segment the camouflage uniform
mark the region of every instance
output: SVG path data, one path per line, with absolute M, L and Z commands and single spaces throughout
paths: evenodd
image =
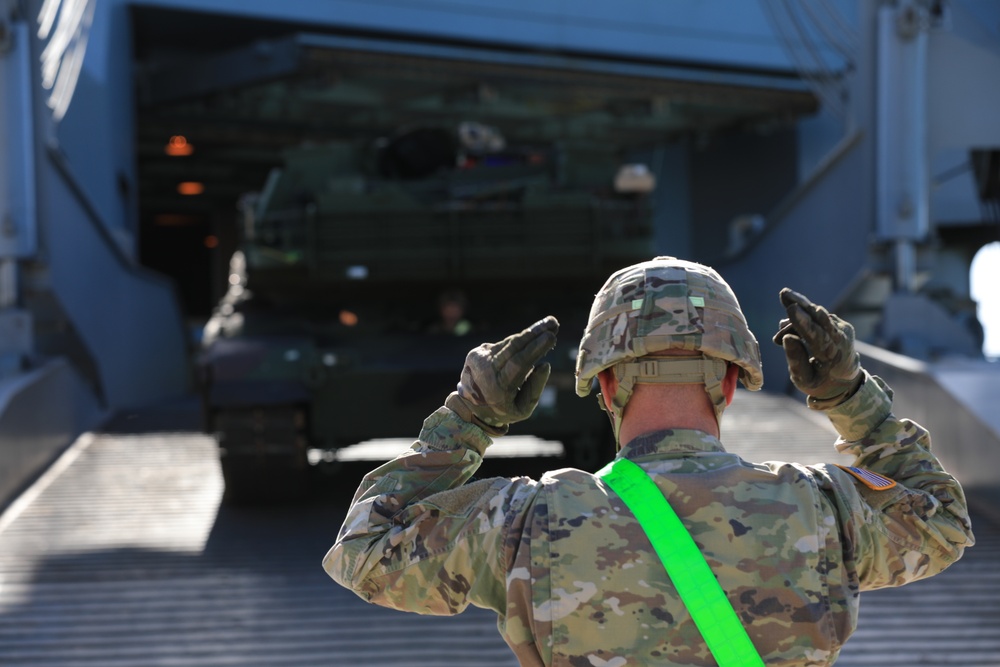
M 476 393 L 476 377 L 491 379 L 499 344 L 485 344 L 470 354 L 462 379 L 468 399 L 446 401 L 468 417 L 444 406 L 428 418 L 412 450 L 375 470 L 363 480 L 337 540 L 323 561 L 330 576 L 372 603 L 417 613 L 457 614 L 470 604 L 496 611 L 501 633 L 524 666 L 621 667 L 625 665 L 716 665 L 638 522 L 608 486 L 592 474 L 570 468 L 551 472 L 538 480 L 497 478 L 471 482 L 493 433 L 505 433 L 507 413 L 492 411 L 498 424 L 473 414 L 488 401 Z M 634 461 L 651 476 L 693 536 L 765 662 L 770 665 L 831 665 L 858 622 L 859 592 L 929 577 L 956 561 L 973 541 L 963 490 L 931 454 L 929 434 L 917 424 L 891 416 L 891 393 L 882 381 L 847 363 L 850 391 L 822 406 L 841 436 L 837 448 L 855 455 L 857 470 L 776 462 L 755 465 L 725 451 L 718 438 L 700 431 L 674 429 L 646 434 L 624 444 L 617 455 Z M 635 383 L 677 382 L 703 384 L 719 417 L 725 405 L 717 359 L 736 364 L 747 389 L 761 388 L 759 350 L 730 287 L 710 268 L 673 258 L 658 258 L 616 272 L 596 297 L 577 361 L 578 394 L 587 395 L 599 371 L 613 368 L 620 385 L 609 409 L 617 438 L 624 408 Z M 704 359 L 673 359 L 652 356 L 673 349 L 702 353 Z M 786 347 L 799 326 L 781 330 Z M 838 338 L 850 353 L 854 338 Z
M 430 614 L 456 614 L 470 603 L 496 611 L 500 631 L 523 665 L 606 666 L 715 664 L 641 529 L 618 498 L 595 476 L 572 468 L 550 472 L 537 481 L 526 478 L 471 480 L 491 439 L 484 432 L 443 407 L 428 418 L 412 450 L 372 472 L 363 480 L 335 545 L 323 560 L 328 574 L 366 600 L 397 609 Z M 626 444 L 618 455 L 633 460 L 651 475 L 691 532 L 768 665 L 831 665 L 856 626 L 860 591 L 902 584 L 935 574 L 957 560 L 973 540 L 962 488 L 931 455 L 928 433 L 917 424 L 890 415 L 891 393 L 880 379 L 868 375 L 860 389 L 844 403 L 826 412 L 841 435 L 837 448 L 857 455 L 856 465 L 895 480 L 894 487 L 878 492 L 838 466 L 770 462 L 755 465 L 725 451 L 718 439 L 698 431 L 675 430 L 646 435 Z

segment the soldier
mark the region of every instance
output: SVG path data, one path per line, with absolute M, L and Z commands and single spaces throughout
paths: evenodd
M 836 448 L 856 455 L 854 466 L 751 463 L 725 451 L 719 439 L 719 422 L 739 380 L 752 391 L 763 385 L 758 346 L 730 288 L 711 267 L 660 256 L 614 273 L 595 298 L 577 360 L 577 393 L 587 396 L 596 378 L 619 445 L 615 468 L 623 458 L 636 464 L 678 515 L 724 592 L 723 605 L 733 609 L 754 657 L 735 664 L 832 665 L 856 625 L 861 591 L 902 584 L 936 574 L 957 560 L 973 539 L 963 491 L 931 453 L 928 433 L 915 423 L 892 416 L 890 388 L 860 367 L 851 325 L 788 288 L 779 295 L 787 314 L 773 340 L 785 349 L 791 377 L 812 408 L 826 413 L 841 436 Z M 364 478 L 337 540 L 323 561 L 330 576 L 372 603 L 425 614 L 457 614 L 471 603 L 497 612 L 499 630 L 522 665 L 619 666 L 734 664 L 712 654 L 672 578 L 687 572 L 668 573 L 635 515 L 604 477 L 569 468 L 550 472 L 537 481 L 527 478 L 470 480 L 493 438 L 531 414 L 550 372 L 542 357 L 554 346 L 558 325 L 551 316 L 498 343 L 482 345 L 469 353 L 458 388 L 426 422 L 412 449 Z M 795 434 L 788 434 L 788 452 L 794 453 Z

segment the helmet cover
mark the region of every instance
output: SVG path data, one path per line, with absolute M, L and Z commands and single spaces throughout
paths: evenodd
M 731 288 L 713 268 L 704 265 L 671 257 L 662 256 L 621 269 L 612 275 L 595 297 L 576 361 L 577 395 L 587 396 L 598 373 L 621 362 L 641 358 L 670 349 L 700 351 L 705 357 L 725 360 L 740 366 L 739 377 L 746 389 L 756 391 L 762 387 L 763 379 L 758 342 L 749 329 L 736 297 Z

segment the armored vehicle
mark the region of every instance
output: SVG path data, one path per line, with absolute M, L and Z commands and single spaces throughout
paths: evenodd
M 658 111 L 649 91 L 630 90 L 619 77 L 447 60 L 383 58 L 369 54 L 362 62 L 343 62 L 323 92 L 332 136 L 328 142 L 291 148 L 260 190 L 243 198 L 242 240 L 231 264 L 230 286 L 205 329 L 199 365 L 204 383 L 206 429 L 219 436 L 228 498 L 242 500 L 291 495 L 306 488 L 311 469 L 336 461 L 339 448 L 373 438 L 415 436 L 422 422 L 454 388 L 467 350 L 482 342 L 498 340 L 550 313 L 563 323 L 559 346 L 549 355 L 554 373 L 534 417 L 512 431 L 563 442 L 568 465 L 592 466 L 611 455 L 606 415 L 573 393 L 575 353 L 593 294 L 612 270 L 653 255 L 652 196 L 656 181 L 642 160 L 651 143 L 668 135 L 670 114 Z

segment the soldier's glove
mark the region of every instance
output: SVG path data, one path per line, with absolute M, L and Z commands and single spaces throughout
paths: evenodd
M 860 358 L 854 347 L 855 334 L 853 326 L 820 306 L 814 304 L 804 296 L 788 288 L 783 288 L 778 296 L 786 310 L 787 318 L 781 320 L 773 341 L 784 349 L 792 383 L 806 395 L 809 407 L 819 410 L 829 409 L 844 402 L 854 394 L 863 381 L 864 375 L 861 371 Z
M 445 405 L 466 421 L 478 425 L 489 434 L 497 436 L 506 434 L 511 423 L 525 420 L 533 413 L 552 369 L 548 363 L 538 364 L 542 357 L 554 347 L 559 325 L 555 317 L 549 316 L 522 331 L 496 343 L 485 343 L 469 352 L 456 390 L 447 397 Z

